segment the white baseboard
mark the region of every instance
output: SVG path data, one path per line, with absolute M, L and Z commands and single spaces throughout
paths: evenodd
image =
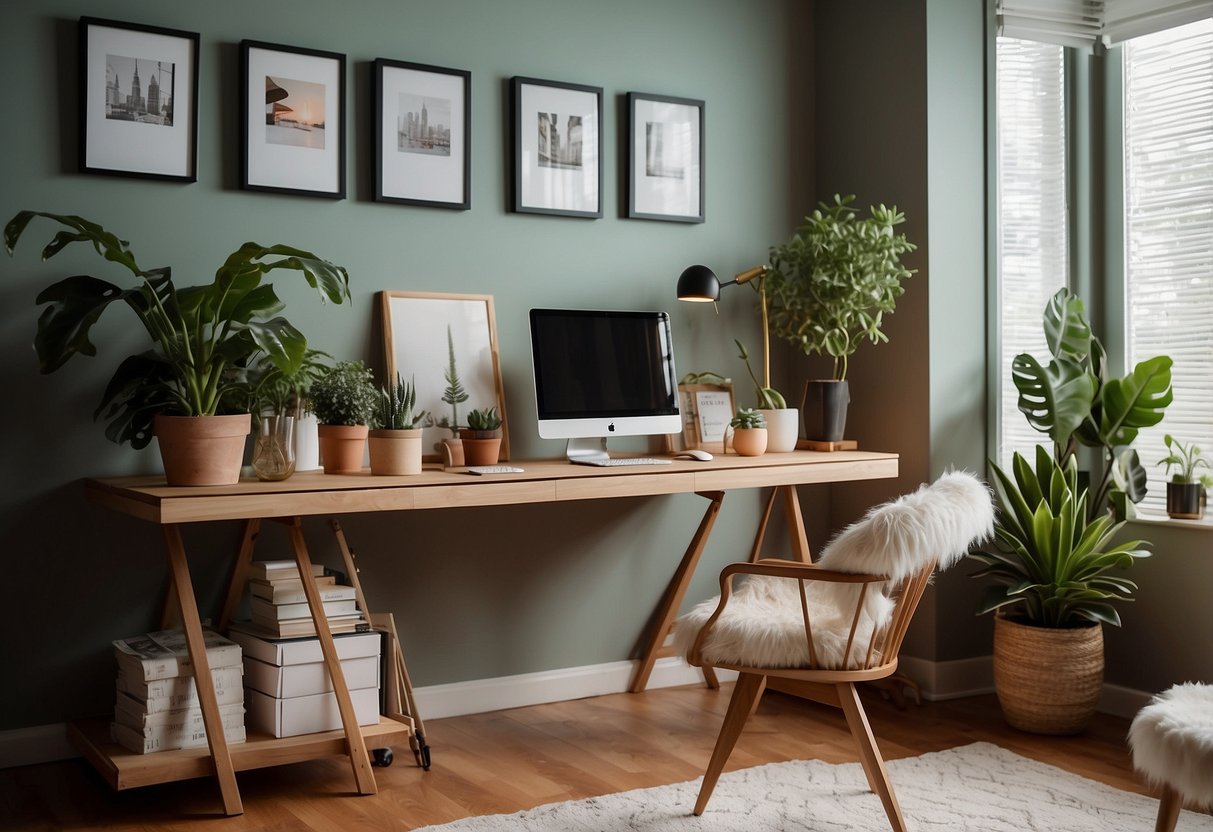
M 415 688 L 416 704 L 423 718 L 429 720 L 623 692 L 627 690 L 636 662 L 623 661 Z M 900 672 L 920 684 L 924 699 L 938 701 L 993 692 L 992 656 L 937 662 L 904 656 L 899 663 Z M 63 722 L 0 732 L 0 768 L 35 764 L 80 756 L 67 740 Z M 1152 694 L 1105 683 L 1098 710 L 1130 719 L 1149 699 Z M 700 683 L 701 673 L 678 657 L 657 660 L 647 688 L 651 689 Z M 729 671 L 716 671 L 722 682 L 730 681 L 737 675 Z

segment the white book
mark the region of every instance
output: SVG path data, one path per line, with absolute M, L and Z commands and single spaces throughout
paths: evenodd
M 255 621 L 266 621 L 270 622 L 312 617 L 308 603 L 273 603 L 261 598 L 253 597 L 250 602 L 251 618 Z M 326 616 L 336 616 L 357 612 L 356 599 L 351 598 L 325 601 L 322 605 Z
M 181 702 L 197 702 L 197 688 L 194 676 L 180 676 L 164 679 L 145 681 L 120 670 L 117 683 L 118 690 L 135 698 L 145 701 L 153 699 L 174 699 Z M 211 673 L 213 689 L 222 696 L 223 691 L 242 688 L 244 667 L 240 664 L 226 667 L 213 668 Z
M 288 560 L 255 561 L 249 564 L 248 577 L 265 580 L 294 579 L 299 580 L 299 572 L 297 562 L 292 559 Z M 314 576 L 320 576 L 325 574 L 325 567 L 321 564 L 312 563 L 311 567 Z
M 154 697 L 146 699 L 139 699 L 144 711 L 150 714 L 197 706 L 199 702 L 196 687 L 190 691 L 165 697 Z M 241 682 L 221 690 L 216 689 L 216 699 L 219 705 L 226 705 L 243 702 L 243 687 Z M 119 695 L 137 698 L 124 689 L 121 675 L 116 685 L 116 689 Z
M 112 739 L 129 750 L 139 754 L 182 748 L 205 746 L 208 742 L 204 731 L 180 735 L 167 735 L 157 734 L 147 738 L 139 732 L 117 722 L 112 722 L 110 726 Z M 246 730 L 244 724 L 224 729 L 224 735 L 229 743 L 240 743 L 246 741 Z
M 184 633 L 179 629 L 154 632 L 113 642 L 115 656 L 121 670 L 130 677 L 149 681 L 187 675 L 192 675 L 193 665 L 189 655 Z M 208 663 L 212 668 L 240 665 L 242 656 L 240 646 L 209 629 L 204 629 L 203 633 Z
M 297 580 L 271 581 L 249 580 L 250 594 L 256 598 L 262 598 L 274 604 L 297 603 L 306 603 L 306 595 L 301 581 Z M 346 585 L 335 584 L 335 576 L 323 577 L 316 578 L 319 595 L 323 601 L 352 599 L 356 597 L 355 587 Z
M 200 706 L 153 713 L 144 713 L 140 703 L 129 696 L 120 694 L 116 700 L 114 712 L 114 721 L 140 733 L 147 737 L 153 736 L 156 731 L 167 737 L 173 733 L 191 733 L 205 730 L 205 725 Z M 244 725 L 244 706 L 242 701 L 218 707 L 222 724 L 226 729 Z

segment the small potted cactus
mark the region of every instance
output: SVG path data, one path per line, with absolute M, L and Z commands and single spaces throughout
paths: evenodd
M 311 391 L 312 406 L 319 423 L 318 431 L 323 469 L 326 474 L 348 474 L 361 472 L 370 422 L 375 410 L 377 393 L 370 370 L 360 361 L 339 363 L 312 384 Z
M 416 394 L 414 381 L 404 382 L 402 376 L 397 372 L 394 383 L 380 388 L 373 417 L 374 428 L 369 431 L 369 445 L 370 467 L 372 475 L 416 475 L 422 472 L 422 430 L 420 424 L 427 414 L 423 411 L 415 410 Z
M 765 452 L 767 445 L 767 431 L 765 419 L 760 411 L 750 408 L 741 408 L 730 422 L 733 449 L 738 455 L 747 456 L 760 456 Z
M 502 420 L 495 406 L 481 409 L 472 410 L 467 417 L 468 427 L 460 431 L 466 465 L 492 465 L 498 462 L 502 437 Z

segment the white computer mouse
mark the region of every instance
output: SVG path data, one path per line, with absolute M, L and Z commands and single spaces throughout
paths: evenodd
M 690 449 L 675 453 L 673 456 L 676 458 L 686 458 L 701 461 L 709 461 L 713 459 L 713 455 L 706 451 L 699 449 Z

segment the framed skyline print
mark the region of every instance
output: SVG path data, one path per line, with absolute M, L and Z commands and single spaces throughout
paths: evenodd
M 397 372 L 416 385 L 416 410 L 430 413 L 423 429 L 423 460 L 432 462 L 441 460 L 441 440 L 451 436 L 450 424 L 467 427 L 467 414 L 474 409 L 496 408 L 502 420 L 501 461 L 509 460 L 508 420 L 504 397 L 492 295 L 397 291 L 382 291 L 378 293 L 383 334 L 387 377 L 394 379 Z M 442 399 L 450 383 L 447 374 L 453 352 L 458 383 L 467 396 L 452 413 L 452 405 Z
M 705 216 L 704 183 L 704 101 L 632 92 L 627 95 L 629 119 L 628 145 L 628 218 L 695 223 L 703 223 Z
M 470 209 L 470 72 L 379 58 L 373 62 L 372 81 L 373 134 L 375 166 L 374 199 L 378 201 L 463 210 Z
M 199 59 L 199 33 L 86 17 L 80 20 L 80 128 L 79 165 L 81 172 L 196 182 L 197 110 Z
M 513 117 L 513 208 L 514 212 L 593 218 L 602 217 L 601 183 L 602 88 L 514 76 L 512 80 Z
M 241 123 L 243 150 L 241 157 L 241 187 L 245 189 L 309 195 L 340 199 L 345 197 L 345 56 L 341 54 L 247 40 L 240 43 L 242 96 Z

